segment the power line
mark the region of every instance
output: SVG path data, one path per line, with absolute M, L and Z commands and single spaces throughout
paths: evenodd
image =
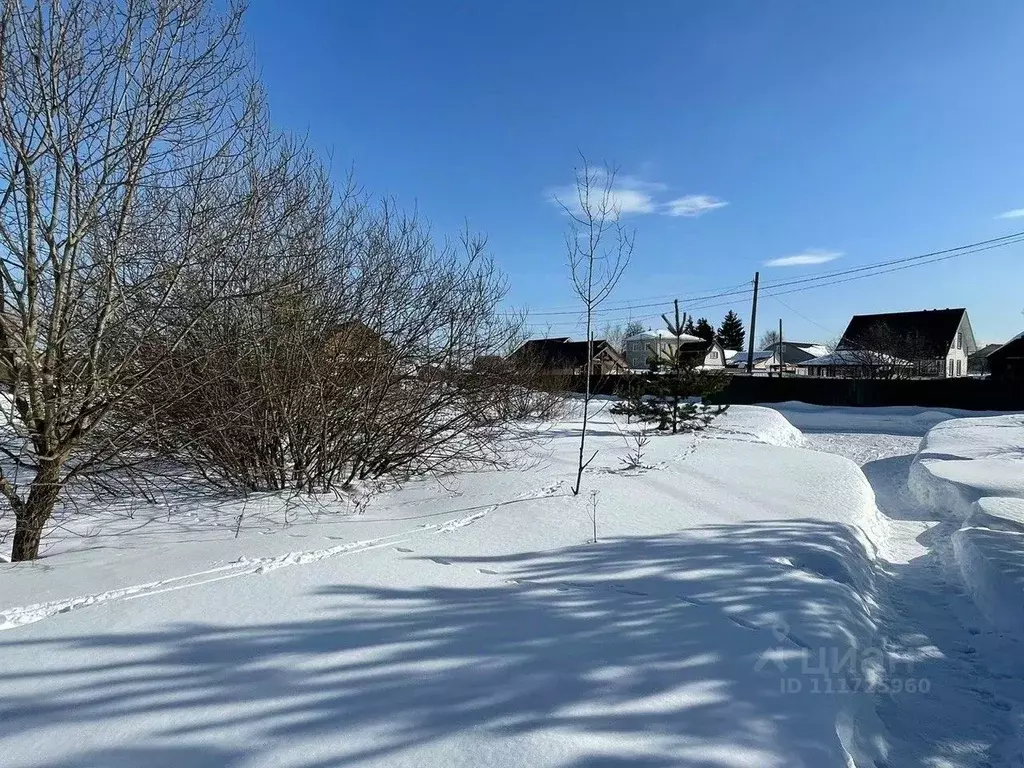
M 776 296 L 771 296 L 775 301 L 788 310 L 810 323 L 830 334 L 834 336 L 836 335 L 833 329 L 828 328 L 819 323 L 783 301 Z
M 606 312 L 619 312 L 629 310 L 668 306 L 675 299 L 650 303 L 643 303 L 620 307 L 602 307 L 594 310 L 594 314 Z M 702 296 L 680 297 L 674 297 L 677 299 L 693 301 L 697 301 L 735 295 L 742 293 L 749 293 L 750 290 L 739 291 L 729 290 L 724 292 Z M 578 315 L 581 309 L 573 309 L 562 311 L 546 311 L 530 313 L 534 317 Z
M 601 305 L 603 310 L 610 311 L 614 310 L 623 311 L 644 306 L 643 302 L 656 302 L 645 306 L 660 306 L 671 303 L 675 300 L 681 300 L 692 299 L 706 293 L 722 291 L 729 292 L 749 284 L 749 279 L 742 282 L 725 286 L 705 289 L 692 294 L 666 294 L 657 296 L 639 297 L 628 299 L 615 299 Z M 573 314 L 576 310 L 574 305 L 556 305 L 549 307 L 544 307 L 533 315 L 563 314 Z
M 938 263 L 962 256 L 969 255 L 999 248 L 1018 243 L 1024 242 L 1024 232 L 1017 239 L 1009 242 L 1000 242 L 976 248 L 966 247 L 972 249 L 954 253 L 947 251 L 935 252 L 946 254 L 929 260 L 906 264 L 889 269 L 873 272 L 869 274 L 861 274 L 793 289 L 766 294 L 770 296 L 788 295 L 818 288 L 841 284 L 927 265 Z M 783 287 L 777 285 L 771 287 Z
M 996 238 L 976 242 L 964 245 L 902 258 L 883 261 L 848 269 L 818 273 L 801 278 L 785 281 L 778 281 L 764 287 L 771 288 L 782 287 L 867 271 L 877 268 L 917 261 L 950 254 L 950 258 L 961 255 L 969 255 L 965 253 L 955 253 L 969 249 L 989 250 L 979 246 L 1001 247 L 1012 244 L 1024 236 L 1024 230 Z
M 778 281 L 761 287 L 767 291 L 799 285 L 804 287 L 764 294 L 772 297 L 835 285 L 921 266 L 925 266 L 960 257 L 1024 242 L 1024 230 L 1008 235 L 959 246 L 912 256 L 889 260 L 847 269 L 820 273 L 790 280 Z M 707 309 L 730 305 L 753 293 L 752 287 L 741 290 L 729 290 L 700 296 L 684 297 L 690 304 L 687 309 Z M 620 307 L 602 307 L 595 310 L 594 314 L 630 311 L 629 315 L 617 318 L 604 318 L 606 322 L 634 319 L 632 311 L 642 309 L 665 309 L 670 302 L 663 302 L 643 303 Z M 581 310 L 530 312 L 529 317 L 578 316 Z M 693 304 L 726 297 L 733 298 L 730 302 L 693 306 Z M 566 325 L 574 321 L 549 323 L 553 325 Z M 653 316 L 656 311 L 644 316 Z

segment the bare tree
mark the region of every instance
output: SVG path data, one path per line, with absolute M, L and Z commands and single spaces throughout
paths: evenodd
M 257 218 L 263 181 L 255 146 L 266 140 L 263 110 L 246 77 L 250 67 L 240 36 L 241 8 L 197 0 L 102 3 L 79 0 L 10 0 L 0 10 L 0 350 L 0 357 L 11 375 L 10 439 L 4 444 L 0 491 L 16 515 L 12 560 L 36 558 L 42 533 L 65 483 L 109 465 L 131 424 L 113 424 L 109 418 L 155 371 L 140 354 L 157 340 L 171 350 L 208 306 L 232 291 L 245 264 L 246 244 L 262 234 L 249 226 Z M 191 304 L 186 286 L 206 286 L 205 301 Z
M 610 323 L 606 323 L 602 334 L 605 341 L 616 350 L 621 352 L 623 341 L 626 336 L 625 328 L 622 323 L 617 323 L 613 325 Z
M 574 496 L 579 494 L 583 471 L 597 453 L 585 460 L 589 405 L 592 400 L 590 366 L 594 353 L 594 338 L 593 327 L 595 310 L 608 298 L 629 263 L 635 240 L 635 231 L 625 228 L 621 222 L 621 211 L 615 193 L 616 169 L 607 165 L 597 168 L 591 166 L 581 153 L 581 164 L 575 170 L 575 199 L 558 201 L 570 222 L 564 237 L 573 290 L 582 302 L 588 348 L 587 359 L 588 366 L 583 403 L 583 417 L 576 479 L 572 489 Z
M 924 376 L 934 376 L 943 372 L 940 367 L 945 364 L 943 351 L 935 349 L 925 336 L 916 331 L 901 332 L 886 323 L 882 322 L 871 325 L 856 337 L 843 339 L 836 351 L 847 364 L 851 378 L 868 378 L 903 379 Z
M 638 320 L 631 320 L 626 323 L 624 331 L 624 337 L 627 338 L 636 335 L 645 331 L 647 327 L 646 324 Z
M 768 350 L 779 342 L 779 335 L 777 330 L 767 330 L 762 334 L 758 343 L 759 350 Z

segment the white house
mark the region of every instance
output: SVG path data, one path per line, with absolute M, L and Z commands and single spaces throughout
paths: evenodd
M 681 343 L 684 350 L 702 356 L 702 367 L 709 369 L 720 369 L 726 366 L 726 352 L 718 341 L 711 342 L 695 336 L 685 334 L 678 338 L 666 329 L 646 331 L 627 337 L 623 341 L 623 353 L 630 368 L 634 370 L 648 369 L 650 359 L 671 359 L 677 344 Z

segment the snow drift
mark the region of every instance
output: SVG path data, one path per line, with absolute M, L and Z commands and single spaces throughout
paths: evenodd
M 963 525 L 952 537 L 954 555 L 968 591 L 979 608 L 995 626 L 1024 635 L 1024 415 L 1006 415 L 997 417 L 946 421 L 929 431 L 911 468 L 910 488 L 920 501 L 953 517 L 963 520 Z

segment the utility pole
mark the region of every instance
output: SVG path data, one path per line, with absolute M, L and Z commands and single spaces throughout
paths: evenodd
M 782 378 L 784 371 L 784 356 L 783 333 L 783 322 L 780 317 L 779 322 L 778 356 L 779 354 L 779 377 Z
M 759 281 L 759 272 L 755 272 L 753 292 L 753 298 L 749 336 L 747 366 L 747 373 L 752 375 L 753 369 L 753 356 L 755 343 L 757 306 Z

